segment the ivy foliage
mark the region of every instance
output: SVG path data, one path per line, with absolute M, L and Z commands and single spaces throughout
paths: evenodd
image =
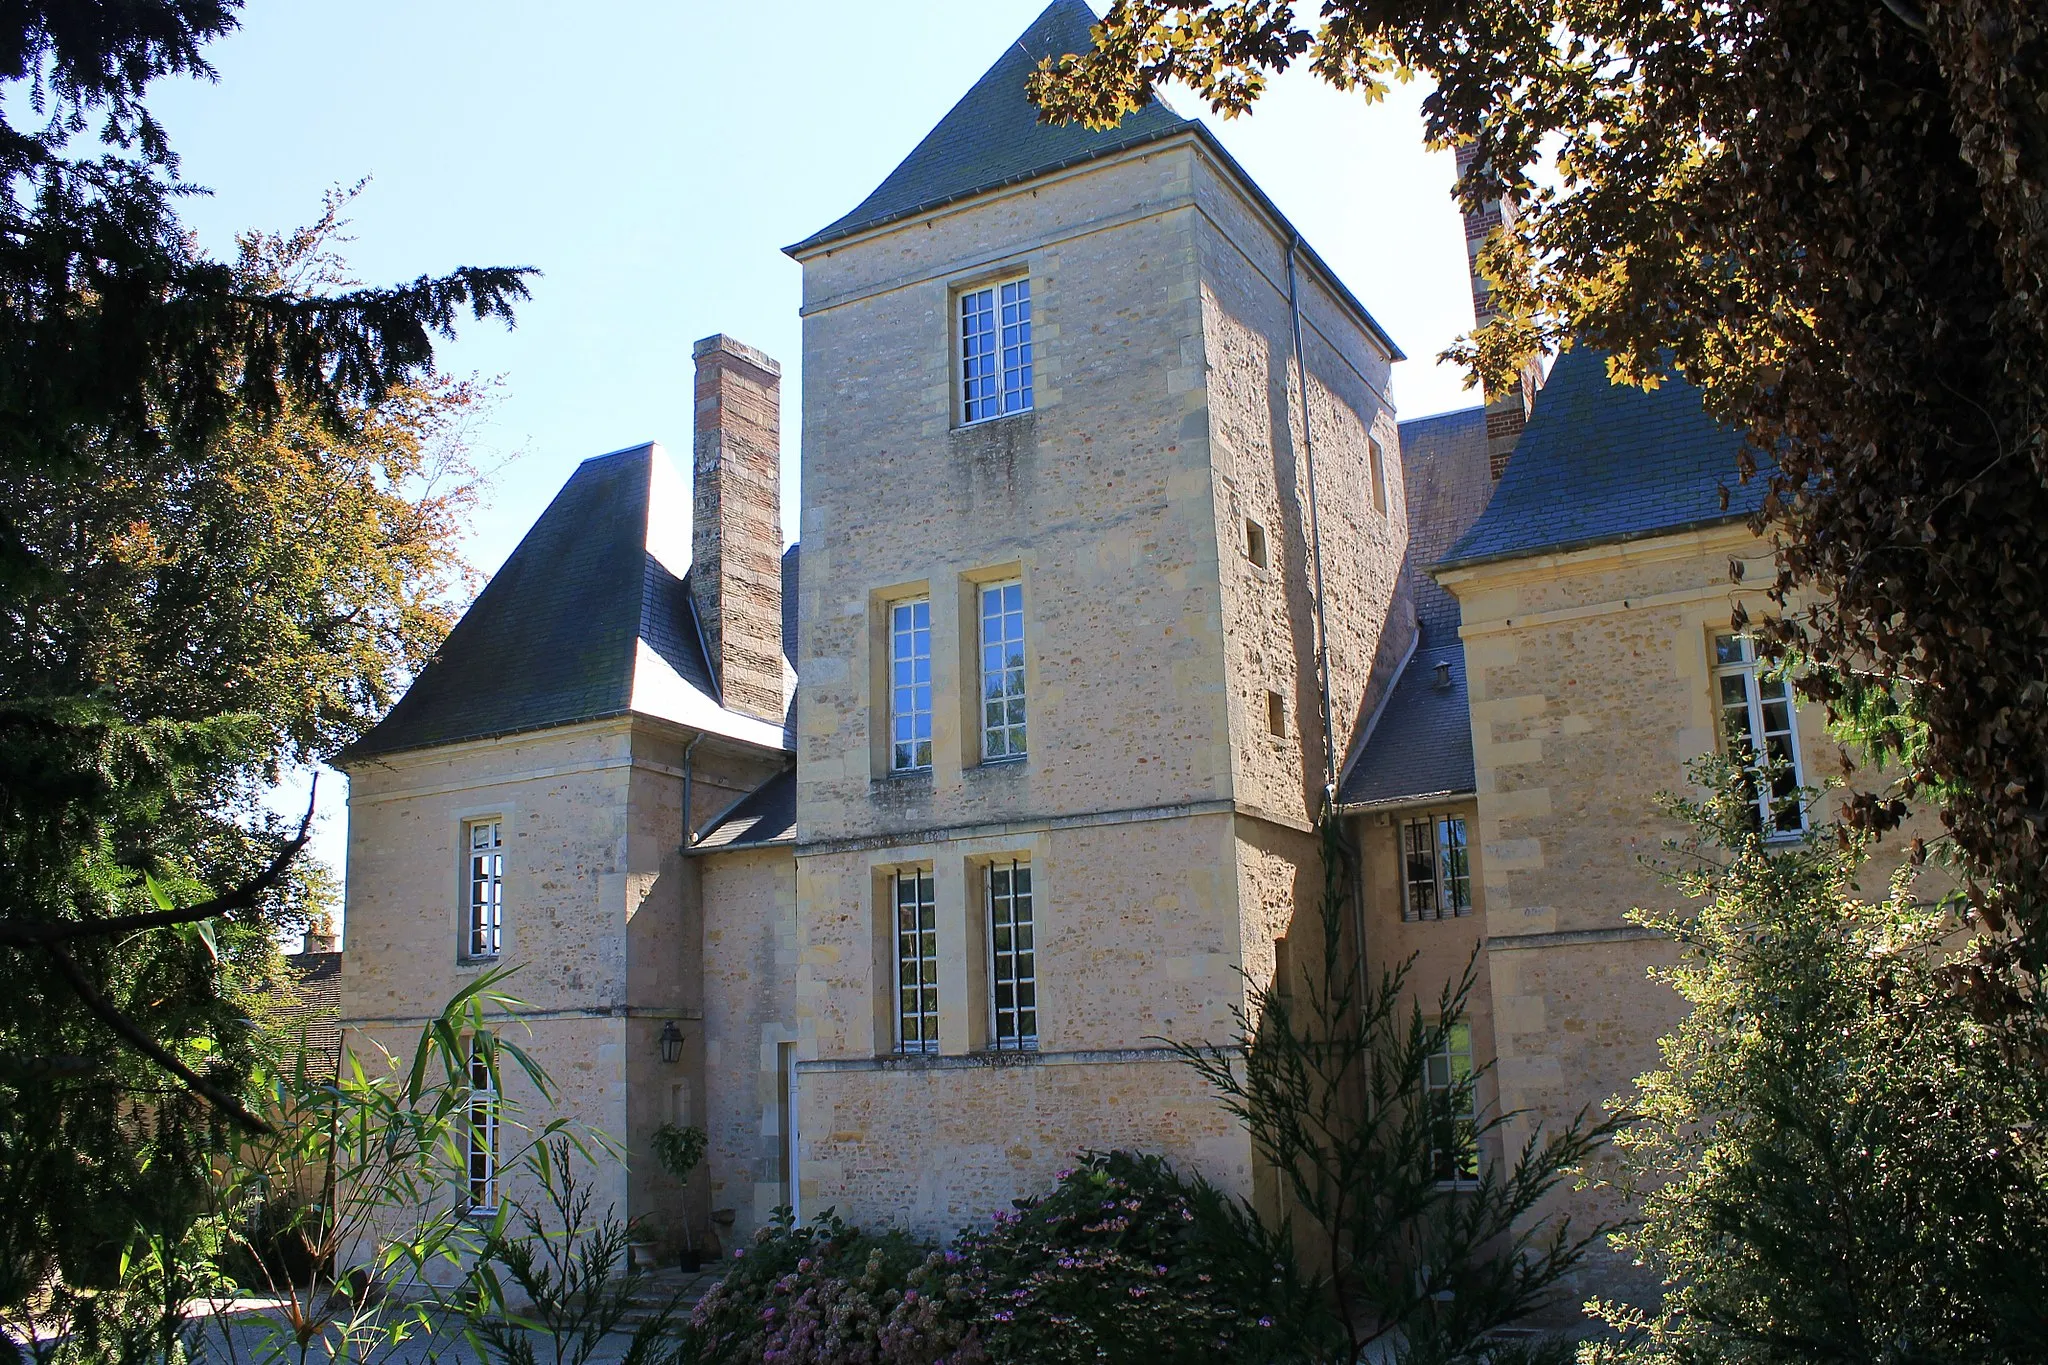
M 1114 0 L 1093 51 L 1044 63 L 1032 88 L 1047 116 L 1111 125 L 1161 83 L 1184 82 L 1225 115 L 1249 109 L 1273 74 L 1302 61 L 1332 85 L 1377 99 L 1392 79 L 1427 78 L 1426 138 L 1472 156 L 1458 191 L 1469 210 L 1505 197 L 1517 211 L 1481 257 L 1499 314 L 1449 353 L 1498 389 L 1539 351 L 1579 343 L 1602 349 L 1616 378 L 1651 386 L 1672 369 L 1701 388 L 1712 415 L 1749 435 L 1744 474 L 1768 451 L 1771 491 L 1757 520 L 1781 545 L 1772 637 L 1822 663 L 1850 664 L 1906 685 L 1928 732 L 1923 762 L 1897 792 L 1864 796 L 1854 812 L 1865 827 L 1889 828 L 1928 784 L 1973 871 L 1999 889 L 1983 900 L 1995 924 L 2010 915 L 2031 938 L 2037 966 L 2048 946 L 2048 565 L 2048 24 L 2036 0 L 1442 0 L 1326 0 L 1311 14 L 1283 0 Z
M 1671 850 L 1672 877 L 1693 905 L 1634 917 L 1683 945 L 1680 962 L 1659 974 L 1691 1008 L 1662 1046 L 1662 1066 L 1637 1080 L 1618 1144 L 1644 1217 L 1618 1240 L 1664 1284 L 1661 1306 L 1596 1305 L 1625 1341 L 1602 1356 L 1647 1365 L 1684 1362 L 2023 1361 L 2048 1355 L 2048 1129 L 2040 1034 L 2020 1038 L 2001 1013 L 1985 1019 L 1971 1004 L 1993 976 L 2015 989 L 2010 969 L 1958 939 L 1956 918 L 1915 898 L 1915 869 L 1904 866 L 1872 901 L 1856 890 L 1870 871 L 1865 840 L 1822 829 L 1789 848 L 1759 836 L 1742 773 L 1705 759 L 1693 776 L 1710 797 L 1670 802 L 1693 833 Z

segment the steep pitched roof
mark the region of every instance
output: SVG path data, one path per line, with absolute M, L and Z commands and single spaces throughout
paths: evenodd
M 1023 85 L 1041 58 L 1090 50 L 1095 14 L 1083 0 L 1054 0 L 897 167 L 857 208 L 788 250 L 793 254 L 957 200 L 1099 157 L 1197 126 L 1154 98 L 1111 130 L 1093 130 L 1079 124 L 1043 124 Z
M 402 698 L 372 730 L 336 757 L 344 764 L 380 755 L 627 714 L 648 714 L 772 748 L 784 747 L 780 728 L 724 710 L 718 703 L 687 581 L 688 499 L 660 447 L 648 444 L 584 461 L 474 602 Z
M 1491 489 L 1484 408 L 1477 406 L 1399 422 L 1398 426 L 1409 527 L 1406 572 L 1424 630 L 1455 641 L 1461 616 L 1455 598 L 1426 571 L 1483 514 Z
M 1364 737 L 1340 784 L 1339 805 L 1357 807 L 1402 804 L 1471 793 L 1476 789 L 1464 652 L 1454 630 L 1425 629 L 1424 635 Z M 1439 665 L 1448 665 L 1447 684 L 1437 683 Z
M 972 197 L 1182 133 L 1193 134 L 1286 235 L 1300 243 L 1300 255 L 1397 361 L 1403 352 L 1203 123 L 1177 114 L 1155 97 L 1112 129 L 1094 130 L 1080 124 L 1044 124 L 1025 92 L 1025 82 L 1041 58 L 1089 50 L 1096 16 L 1085 0 L 1054 0 L 886 179 L 851 212 L 784 251 L 795 257 L 839 240 Z
M 1651 392 L 1609 382 L 1603 353 L 1582 346 L 1564 353 L 1555 363 L 1487 510 L 1436 567 L 1446 568 L 1660 535 L 1740 519 L 1762 504 L 1764 479 L 1738 482 L 1737 456 L 1744 438 L 1716 423 L 1705 413 L 1699 391 L 1673 375 Z
M 691 845 L 690 852 L 710 852 L 731 849 L 793 844 L 796 803 L 795 770 L 783 770 L 717 817 Z

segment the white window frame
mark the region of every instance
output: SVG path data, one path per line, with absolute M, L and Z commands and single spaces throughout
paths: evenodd
M 501 1101 L 493 1073 L 489 1045 L 473 1035 L 469 1043 L 468 1067 L 470 1090 L 464 1136 L 465 1169 L 470 1213 L 481 1215 L 493 1214 L 498 1207 L 501 1124 Z
M 890 772 L 903 773 L 928 771 L 932 768 L 933 711 L 931 628 L 931 598 L 927 596 L 897 600 L 888 604 L 889 710 Z
M 1432 1134 L 1431 1160 L 1438 1188 L 1472 1188 L 1478 1184 L 1480 1153 L 1477 1137 L 1477 1088 L 1475 1083 L 1467 1088 L 1465 1106 L 1451 1115 L 1451 1122 L 1465 1129 L 1458 1137 L 1459 1151 L 1447 1152 L 1437 1147 Z M 1433 1106 L 1436 1097 L 1452 1089 L 1454 1085 L 1473 1076 L 1472 1030 L 1469 1020 L 1460 1020 L 1444 1030 L 1442 1045 L 1425 1059 L 1424 1090 Z
M 1807 816 L 1801 791 L 1807 786 L 1798 737 L 1795 700 L 1788 678 L 1769 675 L 1768 665 L 1759 665 L 1752 636 L 1734 633 L 1716 633 L 1712 643 L 1715 667 L 1715 701 L 1720 721 L 1719 730 L 1727 757 L 1743 763 L 1756 781 L 1757 817 L 1767 839 L 1797 839 L 1807 831 Z M 1764 763 L 1784 762 L 1785 769 L 1775 786 L 1763 768 Z M 1730 696 L 1731 686 L 1742 694 Z
M 990 863 L 984 870 L 984 898 L 989 956 L 989 1046 L 996 1051 L 1032 1051 L 1038 1048 L 1040 1009 L 1036 993 L 1036 961 L 1035 904 L 1030 862 L 1022 859 Z
M 1412 817 L 1401 822 L 1398 831 L 1403 920 L 1409 921 L 1438 920 L 1469 916 L 1472 912 L 1472 895 L 1469 826 L 1463 814 L 1440 812 Z
M 465 897 L 465 920 L 462 957 L 473 962 L 495 959 L 502 953 L 504 921 L 504 846 L 502 817 L 497 815 L 464 820 L 461 825 Z
M 1031 281 L 1026 275 L 959 291 L 956 312 L 960 366 L 958 411 L 964 426 L 1032 410 L 1034 397 L 1034 373 Z
M 934 871 L 930 868 L 906 868 L 890 874 L 889 909 L 895 961 L 895 1051 L 906 1054 L 927 1054 L 939 1051 L 939 984 Z
M 1025 675 L 1023 585 L 1020 578 L 979 585 L 977 592 L 981 661 L 980 665 L 981 753 L 983 763 L 1021 760 L 1027 753 L 1027 715 Z

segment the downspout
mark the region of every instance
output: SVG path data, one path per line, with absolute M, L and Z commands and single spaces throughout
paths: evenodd
M 1329 820 L 1329 833 L 1353 880 L 1352 896 L 1358 987 L 1362 998 L 1367 989 L 1366 924 L 1362 852 L 1348 839 L 1337 809 L 1337 762 L 1334 744 L 1334 719 L 1329 663 L 1322 545 L 1310 400 L 1298 290 L 1296 258 L 1301 238 L 1296 233 L 1289 237 L 1287 253 L 1288 300 L 1297 380 L 1300 388 L 1303 419 L 1303 452 L 1308 485 L 1308 506 L 1311 528 L 1312 606 L 1314 617 L 1317 679 L 1323 735 L 1324 785 L 1319 818 Z
M 1312 426 L 1297 279 L 1296 254 L 1301 241 L 1297 233 L 1289 238 L 1287 257 L 1288 296 L 1297 379 L 1301 391 L 1303 420 L 1303 452 L 1308 485 L 1308 509 L 1311 526 L 1312 600 L 1314 617 L 1316 666 L 1323 736 L 1324 768 L 1323 807 L 1333 811 L 1336 794 L 1336 766 L 1332 699 L 1329 669 L 1322 546 Z
M 682 850 L 687 853 L 694 845 L 694 827 L 692 802 L 693 776 L 692 755 L 705 736 L 701 730 L 686 747 L 683 759 L 682 815 L 683 819 Z

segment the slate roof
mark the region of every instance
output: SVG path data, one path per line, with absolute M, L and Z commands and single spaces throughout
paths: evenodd
M 687 496 L 659 446 L 648 444 L 584 461 L 480 594 L 402 698 L 371 731 L 336 756 L 344 764 L 398 752 L 639 712 L 775 748 L 786 747 L 780 728 L 721 708 L 687 584 L 674 570 L 687 565 L 673 543 L 687 540 Z
M 1096 15 L 1083 0 L 1054 0 L 888 177 L 852 211 L 788 250 L 793 254 L 958 200 L 1196 127 L 1155 98 L 1111 130 L 1094 130 L 1080 124 L 1044 124 L 1024 92 L 1024 83 L 1042 57 L 1090 50 Z
M 1180 116 L 1155 96 L 1112 129 L 1095 130 L 1079 123 L 1045 124 L 1025 92 L 1025 81 L 1043 57 L 1090 50 L 1096 14 L 1084 0 L 1054 0 L 875 190 L 850 212 L 785 251 L 795 257 L 836 241 L 962 200 L 1176 135 L 1194 134 L 1285 232 L 1300 241 L 1291 224 L 1200 120 Z M 1301 253 L 1398 361 L 1406 357 L 1330 268 L 1303 242 Z
M 1454 630 L 1425 627 L 1421 640 L 1371 724 L 1339 786 L 1339 805 L 1350 807 L 1402 804 L 1473 793 L 1475 782 L 1464 652 Z M 1437 686 L 1437 665 L 1449 664 L 1449 686 Z
M 1766 491 L 1764 477 L 1738 482 L 1737 456 L 1744 439 L 1706 416 L 1699 391 L 1672 375 L 1654 392 L 1613 384 L 1606 378 L 1604 353 L 1583 346 L 1563 353 L 1554 365 L 1487 510 L 1436 567 L 1448 568 L 1671 533 L 1740 519 L 1759 507 Z M 1718 493 L 1725 487 L 1730 497 L 1724 510 Z
M 286 1029 L 295 1029 L 304 1043 L 308 1072 L 329 1079 L 335 1074 L 342 1037 L 339 1003 L 339 987 L 342 953 L 333 951 L 292 953 L 283 958 L 288 976 L 283 983 L 290 998 L 282 1009 Z
M 796 781 L 793 768 L 782 771 L 713 820 L 692 845 L 690 852 L 705 852 L 743 848 L 794 844 Z
M 1426 571 L 1483 512 L 1491 490 L 1484 408 L 1477 406 L 1404 421 L 1399 424 L 1400 451 L 1409 521 L 1408 578 L 1423 629 L 1455 642 L 1461 617 L 1455 597 Z

